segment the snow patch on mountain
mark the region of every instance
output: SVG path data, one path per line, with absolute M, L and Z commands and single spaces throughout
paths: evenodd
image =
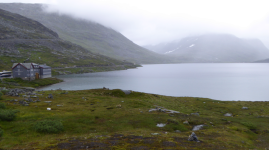
M 193 44 L 189 46 L 190 48 L 196 45 L 194 44 Z
M 173 52 L 177 49 L 172 50 L 164 53 L 167 54 L 168 54 Z

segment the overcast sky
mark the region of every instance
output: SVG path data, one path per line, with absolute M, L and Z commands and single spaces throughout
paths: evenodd
M 140 45 L 155 44 L 177 40 L 187 36 L 198 35 L 206 33 L 226 33 L 233 34 L 239 37 L 246 38 L 260 38 L 266 46 L 269 47 L 269 0 L 74 0 L 0 0 L 0 2 L 6 2 L 41 3 L 52 4 L 50 10 L 73 15 L 73 16 L 91 20 L 112 28 L 118 31 L 134 42 Z

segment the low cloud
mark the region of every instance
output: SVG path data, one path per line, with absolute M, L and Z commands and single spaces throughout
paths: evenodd
M 152 0 L 127 0 L 79 0 L 75 1 L 57 0 L 41 0 L 35 2 L 50 4 L 46 11 L 72 15 L 72 16 L 97 22 L 118 31 L 134 42 L 140 45 L 155 44 L 177 40 L 186 36 L 193 35 L 198 35 L 206 33 L 229 33 L 244 38 L 258 38 L 262 40 L 267 47 L 269 47 L 269 10 L 267 7 L 268 0 L 217 0 L 187 0 L 158 0 L 160 1 Z M 31 0 L 26 1 L 20 0 L 20 2 L 31 2 Z

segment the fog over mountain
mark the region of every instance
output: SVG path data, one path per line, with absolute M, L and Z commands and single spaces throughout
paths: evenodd
M 110 28 L 104 26 L 98 23 L 82 19 L 75 18 L 69 15 L 61 15 L 57 13 L 48 13 L 43 11 L 45 8 L 40 4 L 33 4 L 11 3 L 0 3 L 0 8 L 11 12 L 19 14 L 37 21 L 41 23 L 45 26 L 49 28 L 58 33 L 60 38 L 72 42 L 81 46 L 92 52 L 114 58 L 116 59 L 129 61 L 135 63 L 173 63 L 172 59 L 166 56 L 155 53 L 148 50 L 139 46 L 128 39 L 120 33 Z
M 190 36 L 196 36 L 211 33 L 227 33 L 232 34 L 240 38 L 258 38 L 269 48 L 269 17 L 268 0 L 216 0 L 190 0 L 186 1 L 182 0 L 168 0 L 170 1 L 160 0 L 157 1 L 151 0 L 144 1 L 140 0 L 86 0 L 69 1 L 63 0 L 0 0 L 0 2 L 9 2 L 37 3 L 52 4 L 45 10 L 49 12 L 55 12 L 61 14 L 68 14 L 78 18 L 94 21 L 119 32 L 138 45 L 156 45 L 156 44 L 168 42 Z
M 192 36 L 184 38 L 178 41 L 152 46 L 152 44 L 144 47 L 146 48 L 159 53 L 173 56 L 178 57 L 184 57 L 186 62 L 251 62 L 263 59 L 269 58 L 269 51 L 259 39 L 242 39 L 230 34 L 207 34 L 199 36 Z
M 36 21 L 25 17 L 15 13 L 13 13 L 0 9 L 0 70 L 9 70 L 13 63 L 23 62 L 27 60 L 27 62 L 34 62 L 40 64 L 46 64 L 52 67 L 54 74 L 60 74 L 71 73 L 70 71 L 73 69 L 73 71 L 78 73 L 87 72 L 92 72 L 94 68 L 97 68 L 110 70 L 130 68 L 136 67 L 132 63 L 116 60 L 105 56 L 92 53 L 86 49 L 80 46 L 67 41 L 61 39 L 56 32 L 55 32 Z M 56 68 L 62 68 L 56 73 Z M 63 68 L 68 69 L 70 70 L 63 70 Z

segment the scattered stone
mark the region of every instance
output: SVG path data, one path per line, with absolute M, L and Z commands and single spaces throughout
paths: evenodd
M 47 108 L 47 110 L 51 110 L 51 108 Z
M 199 113 L 191 113 L 191 115 L 199 116 Z
M 189 122 L 188 121 L 184 121 L 183 124 L 189 124 Z
M 228 113 L 224 114 L 224 116 L 228 117 L 232 117 L 232 113 Z
M 193 127 L 192 131 L 197 131 L 203 128 L 205 125 L 197 125 Z
M 242 107 L 242 109 L 247 110 L 249 108 L 247 107 Z
M 182 131 L 178 130 L 173 131 L 176 133 L 182 133 L 180 132 Z
M 164 108 L 154 107 L 156 108 L 149 109 L 149 112 L 157 111 L 167 113 L 180 113 L 180 112 L 172 110 L 169 110 Z
M 51 103 L 53 101 L 43 101 L 46 103 Z
M 28 88 L 26 87 L 24 88 L 18 88 L 12 89 L 8 89 L 8 93 L 7 91 L 6 95 L 13 96 L 17 96 L 18 98 L 19 94 L 27 93 L 31 93 L 36 89 L 32 88 Z
M 48 98 L 53 99 L 53 97 L 51 93 L 50 95 L 49 93 Z
M 167 124 L 161 123 L 160 123 L 155 126 L 159 127 L 163 127 Z
M 167 113 L 170 113 L 175 114 L 173 113 L 177 114 L 181 112 L 178 111 L 170 110 L 169 109 Z
M 149 112 L 157 111 L 157 109 L 150 109 Z
M 161 135 L 158 133 L 151 133 L 151 135 Z
M 195 133 L 193 131 L 192 134 L 189 136 L 188 141 L 193 141 L 200 142 L 197 137 Z
M 64 105 L 57 105 L 57 107 L 62 107 Z
M 121 104 L 119 104 L 115 106 L 117 107 L 115 108 L 121 108 L 122 107 Z

